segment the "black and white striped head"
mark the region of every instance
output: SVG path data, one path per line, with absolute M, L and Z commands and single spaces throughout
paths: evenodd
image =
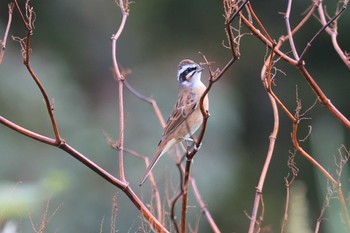
M 179 63 L 178 74 L 178 82 L 180 86 L 184 86 L 189 87 L 195 86 L 197 83 L 201 83 L 201 73 L 203 69 L 200 65 L 191 60 L 187 59 L 184 60 L 183 60 Z

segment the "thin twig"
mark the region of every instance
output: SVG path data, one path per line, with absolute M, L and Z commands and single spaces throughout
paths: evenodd
M 255 13 L 255 12 L 252 7 L 250 3 L 249 1 L 247 5 L 250 13 L 256 21 L 264 33 L 264 34 L 271 43 L 274 44 L 275 42 L 270 36 L 269 34 L 263 25 L 260 20 Z
M 219 233 L 221 232 L 218 227 L 211 215 L 208 209 L 201 196 L 197 186 L 196 183 L 195 179 L 192 177 L 190 177 L 190 180 L 192 188 L 194 195 L 196 198 L 198 203 L 199 203 L 201 210 L 204 214 L 211 228 L 214 233 Z
M 189 176 L 190 172 L 190 168 L 192 161 L 193 160 L 190 160 L 186 159 L 185 171 L 183 189 L 182 199 L 182 203 L 181 228 L 181 233 L 186 233 L 186 228 L 187 220 L 186 222 L 187 210 L 188 192 Z M 186 157 L 187 159 L 187 156 Z
M 327 108 L 335 118 L 339 120 L 346 128 L 350 129 L 350 121 L 334 106 L 321 89 L 316 82 L 309 73 L 306 68 L 303 65 L 298 67 L 300 71 L 303 75 L 306 80 L 309 84 L 321 103 L 327 107 Z
M 151 172 L 149 176 L 149 178 L 152 188 L 155 197 L 156 203 L 157 217 L 159 222 L 163 224 L 164 224 L 164 220 L 163 218 L 164 216 L 162 208 L 161 198 L 159 190 L 154 176 L 152 172 Z M 149 163 L 149 158 L 138 153 L 137 152 L 127 148 L 124 148 L 124 151 L 136 157 L 143 159 L 145 163 L 145 166 L 148 167 Z
M 123 0 L 119 0 L 119 6 L 121 10 L 122 14 L 122 19 L 117 32 L 113 35 L 111 39 L 112 41 L 112 56 L 114 71 L 118 81 L 119 93 L 118 100 L 119 98 L 119 136 L 118 143 L 120 144 L 119 157 L 119 175 L 121 180 L 125 182 L 126 181 L 124 167 L 124 157 L 123 153 L 124 141 L 124 108 L 123 85 L 124 77 L 121 73 L 117 62 L 116 47 L 116 43 L 124 29 L 128 15 L 127 7 L 125 7 Z
M 166 123 L 162 114 L 158 106 L 156 101 L 153 98 L 149 98 L 143 95 L 130 85 L 127 81 L 128 80 L 124 80 L 124 84 L 131 93 L 133 94 L 138 98 L 147 103 L 151 104 L 156 115 L 163 129 L 166 125 Z
M 306 69 L 303 63 L 299 61 L 297 61 L 291 58 L 281 51 L 278 46 L 274 47 L 274 46 L 265 36 L 261 34 L 259 30 L 254 27 L 243 15 L 240 15 L 242 19 L 242 21 L 253 33 L 255 35 L 262 41 L 271 49 L 274 49 L 274 52 L 284 60 L 293 66 L 299 69 L 302 74 L 310 85 L 322 104 L 324 104 L 328 109 L 335 117 L 337 119 L 346 127 L 350 130 L 350 121 L 334 106 L 326 96 L 318 85 L 313 79 Z
M 347 5 L 347 1 L 345 1 L 343 6 L 329 21 L 325 24 L 323 26 L 312 38 L 307 44 L 307 45 L 304 49 L 300 57 L 299 62 L 300 63 L 301 63 L 307 51 L 308 51 L 312 44 L 323 31 L 327 29 L 326 28 L 335 21 L 336 21 L 339 16 L 345 11 Z M 320 5 L 319 8 L 319 10 L 321 6 L 322 8 L 322 5 Z M 346 64 L 349 66 L 350 64 Z
M 314 166 L 330 181 L 332 185 L 336 188 L 338 197 L 340 202 L 344 219 L 346 225 L 347 225 L 348 229 L 350 229 L 350 220 L 345 199 L 342 191 L 341 184 L 330 175 L 326 169 L 325 169 L 313 158 L 300 146 L 297 137 L 297 131 L 299 123 L 299 121 L 297 121 L 297 122 L 293 124 L 292 139 L 294 146 L 310 163 Z
M 8 22 L 5 31 L 4 36 L 2 40 L 0 40 L 0 47 L 1 45 L 0 52 L 0 64 L 2 64 L 6 47 L 6 46 L 8 35 L 12 21 L 12 18 L 14 5 L 13 3 L 9 3 L 8 6 Z
M 288 0 L 288 4 L 286 13 L 285 14 L 285 20 L 288 36 L 290 44 L 291 49 L 295 60 L 299 60 L 299 56 L 295 46 L 294 41 L 290 24 L 290 19 L 289 21 L 291 9 L 292 4 L 292 0 Z
M 350 68 L 350 58 L 348 54 L 347 54 L 341 49 L 337 40 L 338 33 L 336 24 L 334 24 L 334 27 L 332 28 L 328 27 L 324 30 L 331 36 L 333 46 L 335 50 L 348 68 Z M 325 15 L 323 8 L 323 5 L 321 0 L 319 0 L 320 2 L 318 7 L 318 11 L 320 19 L 322 25 L 326 25 L 327 23 Z M 340 11 L 344 11 L 347 6 L 348 2 L 348 0 L 344 1 L 343 0 L 343 5 Z M 333 22 L 336 23 L 338 21 L 336 20 Z
M 273 43 L 264 35 L 242 14 L 240 14 L 242 21 L 255 36 L 260 40 L 267 46 L 271 49 L 275 47 L 275 44 Z M 298 61 L 290 57 L 283 52 L 278 48 L 275 48 L 274 51 L 276 54 L 288 63 L 294 66 L 296 66 L 298 65 Z
M 290 155 L 288 161 L 288 166 L 291 172 L 291 176 L 292 176 L 290 179 L 290 172 L 287 177 L 285 177 L 286 197 L 285 206 L 285 210 L 282 225 L 281 229 L 281 233 L 284 233 L 287 224 L 289 208 L 290 204 L 290 188 L 293 183 L 295 180 L 298 174 L 299 170 L 296 166 L 294 159 L 295 159 L 296 151 L 295 149 L 294 152 L 290 152 Z
M 157 184 L 156 183 L 153 173 L 150 173 L 150 176 L 149 176 L 152 187 L 155 197 L 156 203 L 156 207 L 158 219 L 159 222 L 162 223 L 164 222 L 163 215 L 161 200 L 161 199 Z M 146 168 L 149 164 L 149 160 L 148 157 L 145 156 L 140 154 L 137 152 L 128 148 L 123 148 L 124 151 L 137 158 L 144 160 Z M 103 131 L 104 136 L 106 139 L 108 144 L 114 149 L 119 150 L 121 149 L 119 143 L 116 143 L 109 137 L 105 131 Z
M 177 233 L 181 233 L 175 212 L 175 209 L 177 201 L 178 201 L 183 194 L 184 193 L 184 189 L 183 180 L 184 182 L 183 176 L 184 172 L 182 170 L 182 159 L 181 159 L 177 162 L 176 166 L 177 165 L 179 172 L 180 179 L 179 189 L 180 189 L 178 193 L 174 198 L 171 203 L 171 209 L 170 207 L 171 212 L 170 213 L 170 217 L 172 221 L 174 226 Z
M 124 83 L 128 90 L 138 98 L 147 103 L 151 104 L 156 115 L 160 123 L 163 128 L 165 127 L 165 122 L 162 114 L 158 107 L 157 103 L 153 98 L 149 98 L 143 95 L 134 88 L 128 83 L 125 78 Z M 211 215 L 207 208 L 206 208 L 199 192 L 198 188 L 195 183 L 195 179 L 190 176 L 191 185 L 195 191 L 194 190 L 196 199 L 200 206 L 214 232 L 220 232 Z M 183 193 L 183 179 L 184 169 L 181 168 L 181 161 L 176 165 L 179 167 L 180 175 L 180 191 L 171 203 L 170 212 L 170 218 L 172 221 L 177 232 L 180 232 L 175 213 L 175 207 L 177 202 Z M 137 157 L 137 153 L 128 149 L 124 148 L 124 151 L 132 154 Z M 152 181 L 153 177 L 153 174 L 150 175 L 152 186 L 153 188 L 157 188 L 154 181 L 154 185 Z M 148 159 L 141 155 L 142 159 Z M 160 193 L 155 191 L 157 195 Z M 209 68 L 211 71 L 210 67 Z
M 57 144 L 55 139 L 49 138 L 31 131 L 20 126 L 0 116 L 0 123 L 24 135 L 33 139 L 58 148 L 66 152 L 73 157 L 89 168 L 108 182 L 115 186 L 124 192 L 134 204 L 140 211 L 143 216 L 147 219 L 151 226 L 159 232 L 168 232 L 159 222 L 152 214 L 137 196 L 129 186 L 128 183 L 122 181 L 116 178 L 92 161 L 75 149 L 66 143 L 65 141 L 61 141 L 61 145 L 57 145 Z
M 235 18 L 242 10 L 249 1 L 250 0 L 244 0 L 244 1 L 237 9 L 230 17 L 231 18 L 227 18 L 225 24 L 226 26 L 231 24 L 232 22 Z M 229 1 L 232 2 L 234 1 Z
M 203 57 L 207 65 L 210 72 L 209 73 L 210 77 L 209 78 L 209 82 L 208 86 L 202 95 L 199 101 L 199 105 L 203 118 L 201 130 L 198 137 L 193 146 L 193 150 L 186 152 L 186 163 L 184 180 L 184 184 L 182 202 L 182 219 L 181 224 L 182 233 L 186 232 L 186 226 L 187 204 L 187 199 L 190 169 L 191 165 L 191 161 L 198 151 L 200 147 L 205 134 L 208 119 L 210 115 L 209 114 L 208 110 L 204 108 L 204 99 L 209 92 L 212 87 L 214 83 L 221 79 L 224 74 L 226 73 L 229 68 L 235 61 L 239 59 L 239 54 L 238 49 L 235 49 L 234 46 L 232 31 L 228 28 L 227 33 L 228 33 L 228 37 L 230 48 L 231 46 L 232 57 L 227 63 L 222 70 L 212 73 L 209 62 L 203 54 Z M 226 26 L 229 27 L 231 26 L 229 25 Z
M 279 126 L 279 118 L 278 109 L 276 101 L 272 95 L 268 92 L 268 96 L 270 100 L 273 112 L 274 121 L 273 130 L 271 134 L 270 133 L 269 141 L 270 141 L 268 150 L 265 161 L 259 180 L 256 190 L 255 198 L 253 206 L 252 213 L 250 217 L 250 224 L 248 232 L 253 233 L 255 229 L 256 220 L 262 194 L 264 184 L 269 166 L 272 159 L 274 149 L 276 140 L 278 134 Z M 272 52 L 269 61 L 269 67 L 263 66 L 263 71 L 266 67 L 268 70 L 268 76 L 271 80 L 271 76 L 272 62 L 273 54 Z M 263 84 L 266 85 L 266 81 L 263 80 L 266 80 L 262 77 Z M 266 72 L 262 71 L 261 73 L 263 77 L 264 76 Z
M 54 108 L 50 101 L 45 89 L 36 75 L 30 64 L 30 50 L 31 52 L 30 43 L 31 36 L 33 33 L 33 20 L 35 20 L 35 17 L 33 17 L 34 12 L 32 7 L 29 6 L 29 1 L 27 0 L 26 3 L 26 9 L 30 12 L 26 12 L 27 22 L 24 17 L 22 12 L 16 0 L 14 1 L 17 10 L 21 16 L 22 21 L 24 25 L 27 30 L 27 35 L 24 43 L 21 42 L 22 50 L 23 50 L 22 54 L 24 63 L 28 71 L 38 87 L 44 99 L 46 106 L 51 122 L 55 136 L 57 146 L 58 145 L 60 144 L 62 140 L 59 131 L 58 126 L 56 122 L 55 117 L 53 112 Z

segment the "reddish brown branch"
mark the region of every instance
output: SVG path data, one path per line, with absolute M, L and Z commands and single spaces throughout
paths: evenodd
M 252 33 L 268 47 L 271 49 L 272 49 L 275 47 L 274 43 L 269 40 L 266 36 L 261 33 L 259 29 L 258 29 L 242 14 L 240 14 L 242 21 Z M 276 54 L 288 63 L 294 66 L 296 66 L 298 65 L 298 61 L 288 56 L 278 48 L 275 48 L 274 51 Z
M 8 22 L 5 31 L 4 36 L 2 40 L 0 40 L 0 47 L 1 45 L 0 52 L 0 64 L 2 64 L 6 47 L 6 46 L 8 35 L 12 21 L 12 18 L 14 5 L 13 3 L 9 3 L 8 6 Z
M 58 145 L 55 139 L 49 138 L 33 132 L 22 127 L 0 116 L 0 123 L 20 133 L 33 139 L 44 143 L 61 149 L 69 154 L 83 164 L 99 175 L 104 179 L 110 183 L 117 187 L 124 192 L 139 210 L 144 217 L 149 222 L 153 229 L 157 230 L 159 232 L 168 232 L 152 214 L 137 196 L 129 186 L 127 182 L 124 182 L 116 178 L 79 152 L 69 145 L 63 140 Z
M 242 21 L 252 32 L 255 35 L 265 44 L 271 49 L 281 58 L 293 66 L 299 69 L 301 73 L 302 73 L 306 80 L 312 88 L 316 95 L 319 99 L 321 103 L 325 105 L 332 114 L 345 126 L 349 129 L 350 127 L 350 121 L 334 106 L 326 96 L 318 85 L 313 79 L 306 69 L 302 61 L 298 61 L 289 57 L 279 49 L 279 46 L 275 46 L 268 38 L 261 34 L 259 30 L 255 28 L 253 24 L 246 19 L 243 14 L 240 14 Z M 315 9 L 312 6 L 311 10 Z M 341 14 L 337 14 L 338 17 Z M 286 40 L 282 40 L 282 44 L 283 42 Z
M 288 34 L 288 36 L 293 55 L 295 60 L 300 60 L 298 53 L 295 46 L 294 41 L 290 24 L 290 19 L 289 21 L 291 9 L 292 4 L 292 0 L 289 0 L 288 3 L 287 10 L 285 14 L 285 21 Z
M 270 142 L 264 165 L 262 170 L 256 190 L 255 198 L 253 206 L 252 213 L 250 217 L 250 224 L 248 232 L 253 233 L 255 229 L 256 220 L 259 207 L 260 201 L 262 197 L 262 192 L 267 173 L 270 163 L 272 159 L 274 149 L 279 127 L 279 118 L 277 105 L 275 100 L 269 93 L 268 95 L 272 106 L 274 117 L 274 122 L 273 131 L 270 136 L 269 139 Z
M 309 84 L 321 103 L 327 107 L 327 108 L 333 116 L 337 119 L 348 129 L 350 129 L 350 121 L 334 106 L 321 89 L 316 82 L 308 72 L 305 67 L 306 66 L 300 66 L 299 69 L 302 74 Z
M 287 223 L 289 210 L 290 202 L 290 188 L 295 180 L 298 174 L 299 170 L 296 165 L 295 161 L 294 161 L 296 153 L 296 150 L 293 151 L 295 152 L 290 152 L 290 154 L 288 162 L 288 166 L 291 172 L 289 173 L 287 177 L 285 177 L 286 196 L 285 207 L 284 215 L 281 229 L 281 233 L 284 233 Z M 290 179 L 290 175 L 291 173 L 291 177 Z
M 235 9 L 235 12 L 231 12 L 233 13 L 227 17 L 226 16 L 226 20 L 225 24 L 226 26 L 230 25 L 237 16 L 242 10 L 249 1 L 248 0 L 244 0 L 244 2 L 238 7 L 234 7 L 238 9 Z M 231 1 L 229 2 L 234 2 L 235 1 Z M 231 4 L 233 3 L 229 3 Z
M 133 88 L 127 81 L 128 80 L 124 80 L 124 83 L 128 90 L 138 98 L 147 103 L 151 104 L 156 115 L 163 129 L 165 127 L 166 123 L 162 114 L 158 106 L 156 101 L 152 98 L 148 98 L 143 95 Z
M 332 23 L 336 21 L 345 10 L 347 6 L 347 1 L 344 1 L 343 7 L 326 23 L 323 20 L 323 26 L 312 38 L 307 44 L 302 53 L 299 60 L 301 62 L 306 53 L 311 46 L 312 44 L 322 32 L 328 28 Z M 334 34 L 336 37 L 336 31 L 326 30 L 330 33 L 331 37 Z M 350 68 L 350 62 L 348 59 L 344 59 L 346 60 L 345 64 Z M 344 55 L 342 52 L 340 54 L 342 58 Z M 319 9 L 322 8 L 322 5 L 319 5 Z M 324 13 L 323 16 L 324 18 Z M 322 2 L 321 0 L 320 2 Z M 321 13 L 320 15 L 322 15 Z
M 171 203 L 170 214 L 170 218 L 172 221 L 174 226 L 177 233 L 179 233 L 181 232 L 179 226 L 175 212 L 175 210 L 176 204 L 184 192 L 184 188 L 183 181 L 184 181 L 183 176 L 184 173 L 182 169 L 182 160 L 181 158 L 177 164 L 177 165 L 179 172 L 180 182 L 179 187 L 180 191 L 178 193 L 174 198 Z
M 219 233 L 221 232 L 218 227 L 211 215 L 204 201 L 201 196 L 197 186 L 196 183 L 195 179 L 192 177 L 190 177 L 190 180 L 193 192 L 200 206 L 202 212 L 205 216 L 211 228 L 214 233 Z
M 155 197 L 156 202 L 157 218 L 159 222 L 163 224 L 164 223 L 162 207 L 160 194 L 154 176 L 151 172 L 149 177 Z M 144 156 L 133 150 L 126 148 L 123 149 L 123 150 L 133 156 L 140 159 L 144 160 L 146 168 L 149 164 L 149 160 L 148 157 Z M 105 132 L 103 132 L 108 144 L 114 149 L 119 150 L 121 149 L 119 144 L 114 142 Z
M 190 168 L 192 161 L 190 160 L 186 160 L 185 171 L 183 188 L 182 197 L 182 206 L 181 225 L 181 233 L 186 233 L 186 227 L 187 223 L 186 219 L 187 215 L 187 211 L 188 193 L 188 188 L 189 178 Z
M 276 140 L 277 138 L 279 127 L 279 115 L 276 100 L 273 95 L 271 95 L 271 71 L 273 63 L 273 53 L 272 51 L 268 59 L 263 67 L 261 73 L 261 80 L 268 94 L 272 108 L 274 121 L 272 134 L 270 134 L 269 141 L 270 141 L 264 165 L 262 170 L 260 176 L 258 184 L 256 188 L 256 192 L 253 206 L 252 211 L 250 218 L 250 224 L 248 232 L 253 233 L 256 228 L 256 224 L 259 223 L 258 226 L 259 226 L 262 220 L 257 221 L 257 215 L 261 199 L 262 201 L 262 195 L 264 184 L 266 177 L 272 158 Z
M 149 98 L 143 95 L 134 88 L 128 83 L 125 78 L 124 83 L 128 90 L 138 98 L 143 101 L 152 105 L 154 111 L 160 123 L 163 128 L 165 127 L 165 122 L 162 114 L 156 102 L 153 98 Z M 180 174 L 180 190 L 176 197 L 175 197 L 171 203 L 170 210 L 170 218 L 172 221 L 175 228 L 176 232 L 180 232 L 179 225 L 178 225 L 175 213 L 175 207 L 177 202 L 183 194 L 183 180 L 184 170 L 181 165 L 182 160 L 180 160 L 177 164 Z M 196 199 L 200 206 L 207 219 L 207 220 L 214 232 L 220 232 L 211 215 L 207 208 L 205 206 L 195 182 L 194 178 L 190 176 L 190 180 L 192 188 L 193 188 Z M 156 183 L 152 181 L 153 177 L 152 172 L 150 175 L 152 186 L 154 190 L 157 189 Z M 131 150 L 124 148 L 124 151 L 132 154 L 135 156 L 139 157 L 136 152 L 131 151 Z M 210 73 L 213 73 L 209 66 Z M 160 192 L 155 191 L 155 195 Z M 147 158 L 141 155 L 143 159 Z M 228 65 L 224 70 L 228 69 Z
M 15 0 L 15 4 L 16 8 L 20 15 L 23 23 L 27 31 L 27 35 L 24 43 L 21 42 L 22 49 L 22 53 L 24 64 L 40 91 L 44 99 L 46 106 L 51 122 L 55 136 L 56 142 L 56 144 L 60 144 L 62 139 L 61 138 L 55 118 L 53 111 L 54 109 L 53 105 L 50 102 L 50 100 L 46 91 L 31 66 L 30 61 L 30 54 L 31 50 L 30 46 L 31 36 L 33 33 L 33 25 L 35 18 L 33 15 L 35 14 L 32 7 L 29 5 L 29 1 L 26 2 L 26 18 L 25 19 L 21 10 L 18 5 L 17 1 Z
M 258 24 L 259 26 L 262 30 L 264 34 L 271 43 L 274 44 L 275 42 L 270 36 L 269 34 L 262 23 L 261 22 L 260 20 L 255 13 L 255 12 L 252 7 L 249 1 L 247 5 L 248 6 L 249 12 L 253 17 Z
M 204 99 L 211 89 L 215 82 L 216 82 L 222 78 L 229 68 L 235 61 L 239 59 L 239 53 L 238 48 L 234 48 L 235 44 L 233 39 L 234 37 L 230 28 L 227 29 L 229 44 L 231 48 L 232 57 L 227 63 L 222 70 L 216 72 L 212 72 L 209 62 L 203 54 L 203 57 L 209 70 L 209 82 L 208 86 L 202 95 L 199 102 L 201 111 L 203 117 L 203 121 L 200 133 L 197 139 L 198 140 L 194 140 L 194 145 L 192 150 L 186 153 L 186 163 L 184 181 L 182 209 L 182 232 L 186 232 L 186 226 L 187 202 L 188 188 L 190 173 L 191 162 L 193 158 L 196 154 L 201 145 L 203 138 L 205 134 L 207 123 L 209 116 L 210 116 L 208 110 L 204 108 Z M 227 26 L 230 27 L 230 25 Z
M 160 193 L 158 188 L 157 183 L 153 174 L 154 173 L 150 173 L 149 178 L 152 188 L 153 191 L 156 204 L 155 203 L 157 216 L 158 221 L 162 224 L 164 224 L 164 212 L 162 206 L 161 198 Z M 145 164 L 145 168 L 146 167 L 149 165 L 149 161 L 148 157 L 141 155 L 138 153 L 132 150 L 125 148 L 124 147 L 124 151 L 136 157 L 138 157 L 144 160 Z
M 18 4 L 17 0 L 14 0 L 14 3 L 18 12 L 20 16 L 20 18 L 26 29 L 29 33 L 31 36 L 33 33 L 33 26 L 31 21 L 29 20 L 34 18 L 30 17 L 30 18 L 25 17 L 20 8 Z M 26 0 L 25 7 L 26 11 L 28 10 L 26 9 L 31 9 L 29 5 L 29 0 Z
M 121 10 L 122 14 L 122 19 L 117 32 L 113 35 L 111 39 L 112 41 L 112 56 L 114 71 L 118 81 L 119 93 L 119 136 L 118 143 L 120 148 L 119 153 L 119 174 L 120 178 L 122 181 L 126 181 L 124 167 L 124 156 L 123 152 L 124 142 L 124 106 L 123 87 L 124 77 L 121 73 L 117 62 L 116 47 L 117 41 L 122 33 L 124 29 L 128 15 L 128 4 L 122 0 L 119 1 L 119 6 Z
M 328 173 L 326 169 L 325 169 L 313 158 L 299 145 L 299 142 L 297 138 L 297 131 L 299 123 L 299 121 L 298 121 L 293 124 L 292 139 L 292 141 L 294 145 L 295 148 L 315 167 L 328 179 L 335 188 L 337 191 L 338 198 L 340 202 L 342 210 L 343 217 L 346 225 L 347 225 L 348 229 L 350 229 L 350 219 L 348 211 L 346 202 L 342 191 L 341 184 L 340 182 L 336 180 Z

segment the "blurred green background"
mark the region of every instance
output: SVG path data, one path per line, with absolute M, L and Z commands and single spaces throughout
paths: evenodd
M 103 135 L 103 130 L 115 140 L 118 136 L 118 83 L 113 79 L 110 38 L 120 25 L 121 13 L 114 1 L 32 1 L 36 14 L 35 29 L 32 42 L 31 64 L 47 91 L 55 107 L 55 114 L 62 137 L 71 145 L 114 175 L 118 172 L 117 152 L 109 147 Z M 245 35 L 241 41 L 241 58 L 213 88 L 210 94 L 210 116 L 207 132 L 192 169 L 203 198 L 222 232 L 247 232 L 249 220 L 245 213 L 250 214 L 258 180 L 265 158 L 273 125 L 271 106 L 260 80 L 260 73 L 266 50 L 264 45 L 253 36 Z M 18 224 L 19 232 L 31 232 L 30 216 L 37 227 L 49 201 L 48 217 L 52 216 L 45 232 L 101 232 L 109 232 L 113 195 L 118 194 L 118 210 L 116 225 L 117 232 L 136 232 L 142 221 L 136 209 L 124 194 L 64 152 L 23 136 L 0 125 L 0 224 L 13 220 Z M 118 62 L 122 68 L 133 70 L 127 81 L 142 94 L 155 98 L 165 118 L 170 114 L 177 95 L 176 75 L 178 62 L 185 58 L 203 62 L 199 51 L 205 54 L 210 61 L 215 61 L 213 67 L 222 67 L 230 57 L 230 52 L 221 45 L 225 38 L 222 1 L 149 1 L 139 0 L 132 3 L 126 27 L 117 45 Z M 22 63 L 19 44 L 9 39 L 4 60 L 0 67 L 0 115 L 24 127 L 47 136 L 53 136 L 49 120 L 42 97 Z M 330 99 L 346 116 L 350 116 L 349 99 L 349 71 L 332 48 L 329 37 L 324 33 L 316 41 L 305 58 L 307 68 Z M 283 216 L 286 192 L 284 179 L 288 174 L 287 160 L 293 148 L 290 138 L 291 122 L 280 111 L 280 128 L 273 158 L 263 190 L 265 209 L 263 227 L 279 233 Z M 325 196 L 327 180 L 298 154 L 295 160 L 299 169 L 298 183 L 293 186 L 293 199 L 288 232 L 313 232 Z M 312 124 L 312 135 L 301 145 L 332 173 L 336 175 L 334 157 L 338 157 L 341 145 L 349 146 L 349 134 L 339 122 L 333 118 L 325 108 L 318 104 L 305 116 L 313 119 L 302 122 L 299 134 L 301 139 L 307 135 L 308 125 Z M 125 146 L 151 157 L 156 149 L 162 130 L 150 106 L 125 90 Z M 315 101 L 315 96 L 297 70 L 282 62 L 276 66 L 286 74 L 277 73 L 275 91 L 292 111 L 295 107 L 296 84 L 305 110 Z M 286 11 L 287 1 L 252 2 L 253 7 L 272 37 L 277 40 L 286 30 L 282 12 Z M 138 183 L 145 169 L 142 161 L 127 155 L 125 159 L 126 174 L 131 186 L 148 203 L 151 193 L 149 182 L 139 189 Z M 166 181 L 178 182 L 177 171 L 172 156 L 164 156 L 154 170 L 163 191 Z M 337 200 L 333 200 L 321 226 L 321 232 L 346 232 L 339 216 L 340 212 Z M 294 37 L 299 53 L 321 26 L 313 17 L 301 32 Z M 347 9 L 339 21 L 339 41 L 345 50 L 350 51 L 350 15 Z M 200 215 L 199 232 L 211 232 L 196 202 L 191 195 L 189 213 L 192 226 Z M 293 2 L 291 24 L 295 27 L 312 1 Z M 18 15 L 14 13 L 10 35 L 26 36 Z M 7 1 L 0 1 L 0 30 L 1 36 L 7 23 Z M 347 198 L 349 184 L 348 164 L 345 166 L 343 186 Z M 324 1 L 331 15 L 337 5 L 331 1 Z M 208 75 L 205 71 L 202 80 L 207 84 Z M 291 50 L 285 45 L 284 51 Z

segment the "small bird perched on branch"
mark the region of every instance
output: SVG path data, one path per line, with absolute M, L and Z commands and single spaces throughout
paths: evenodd
M 203 116 L 199 105 L 200 99 L 207 87 L 201 82 L 201 73 L 203 69 L 200 65 L 186 58 L 179 63 L 178 72 L 178 81 L 179 91 L 176 103 L 164 129 L 162 137 L 158 145 L 158 148 L 141 181 L 140 186 L 144 183 L 150 173 L 162 155 L 170 149 L 175 144 L 181 141 L 190 139 L 195 132 L 196 132 L 203 122 Z M 208 110 L 209 106 L 208 96 L 206 95 L 203 101 L 203 106 L 205 110 Z

